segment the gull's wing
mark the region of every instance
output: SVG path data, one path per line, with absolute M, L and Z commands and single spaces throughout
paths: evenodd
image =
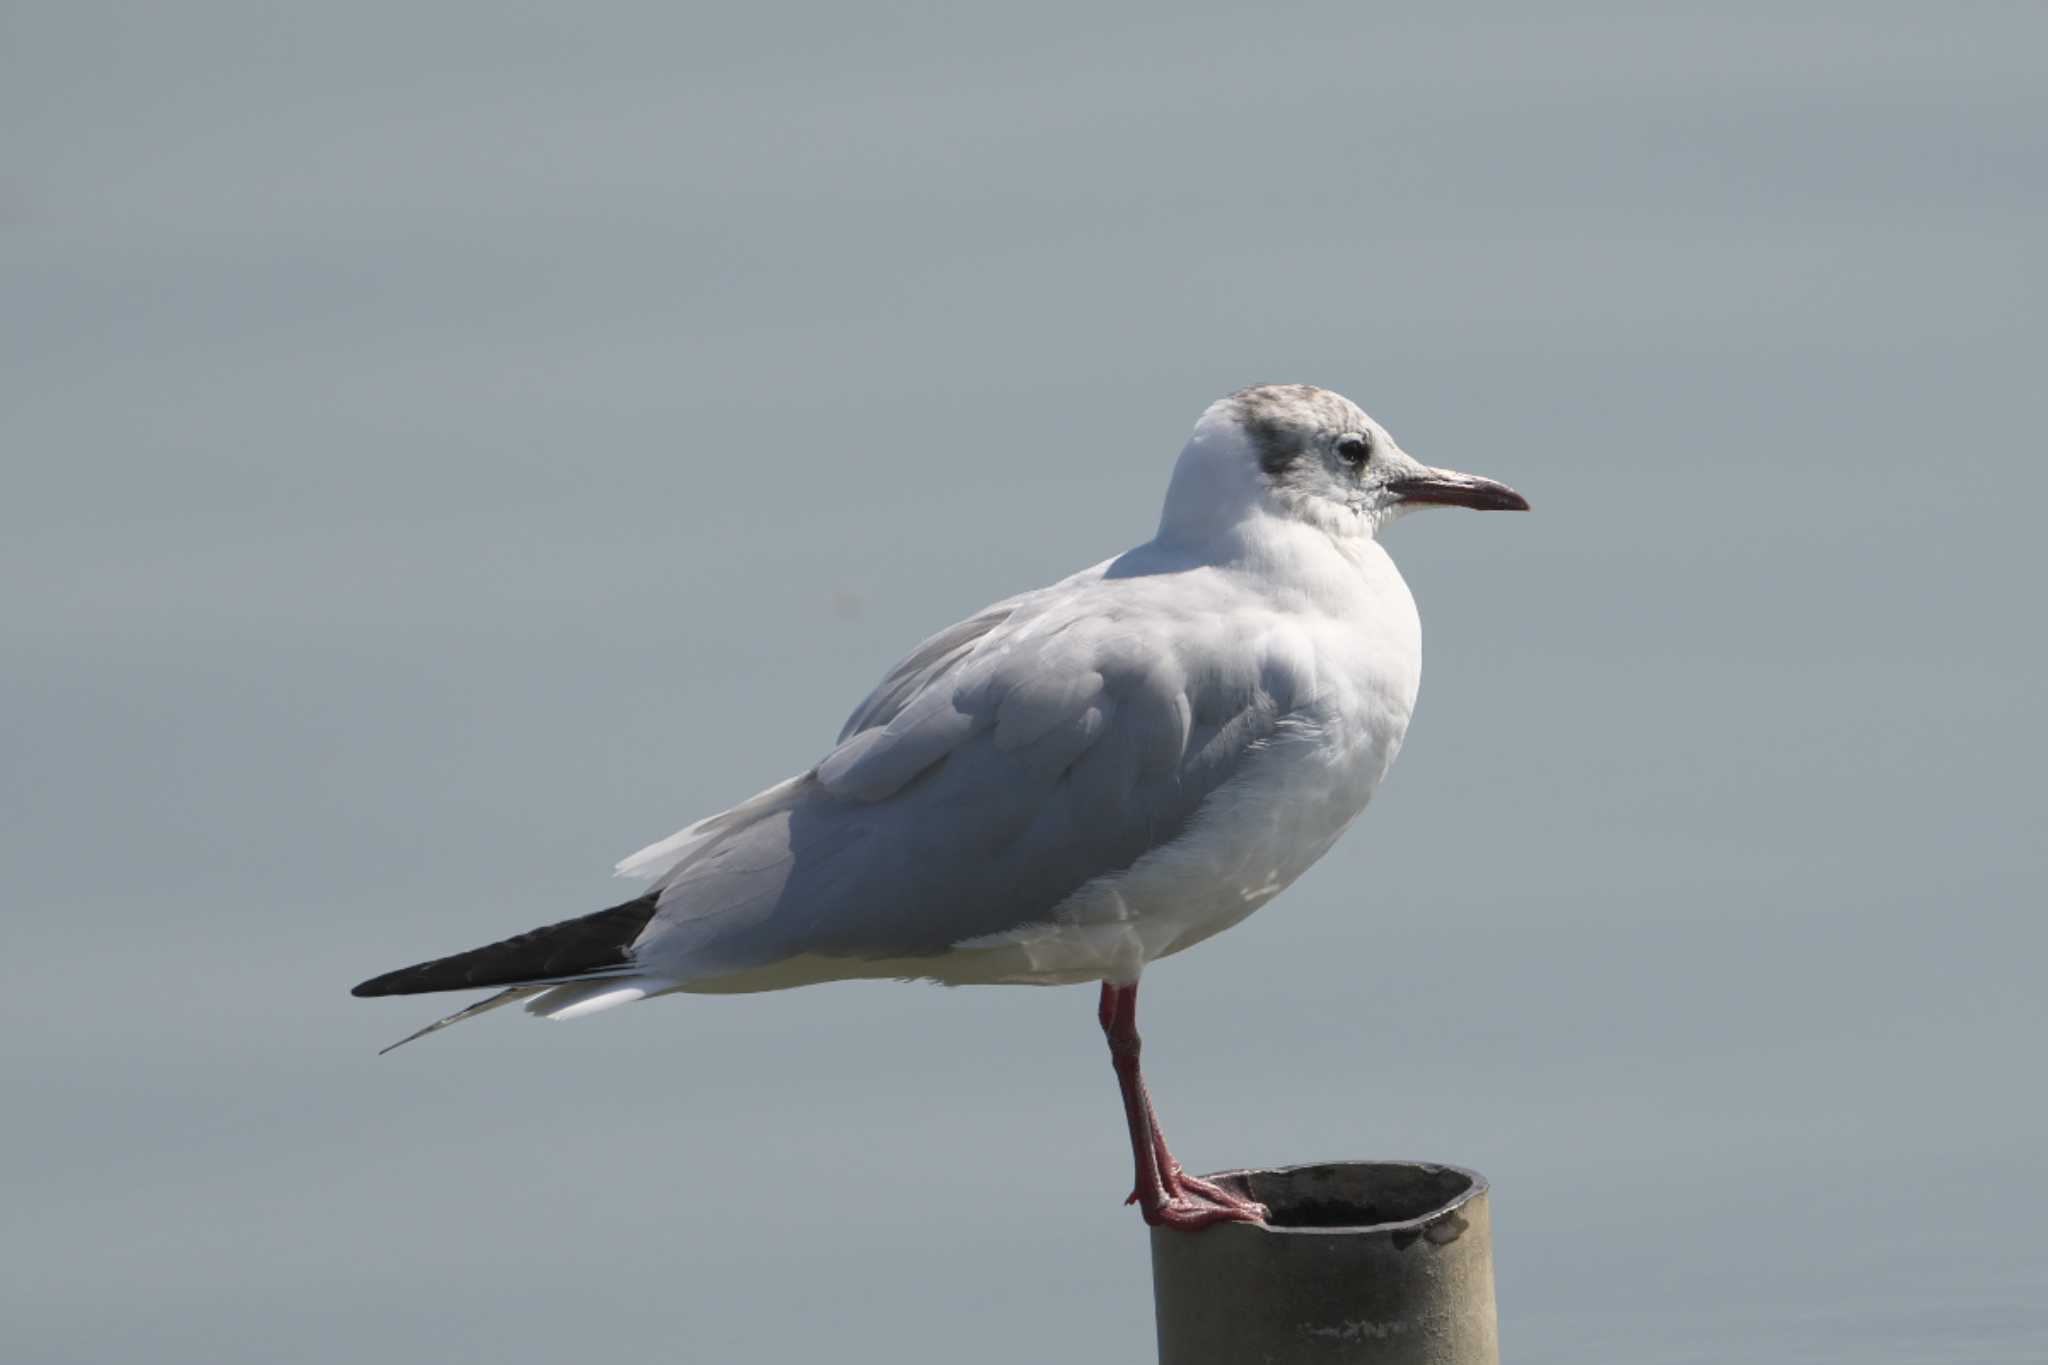
M 839 736 L 841 744 L 861 731 L 889 723 L 909 701 L 950 673 L 974 652 L 987 635 L 1005 623 L 1020 605 L 1041 594 L 1028 594 L 998 602 L 924 641 L 893 668 L 847 720 Z M 788 808 L 810 790 L 815 770 L 771 787 L 737 806 L 693 824 L 622 859 L 614 869 L 620 876 L 670 881 L 686 864 L 715 846 L 717 840 Z
M 988 635 L 1000 627 L 1031 599 L 1027 595 L 1000 601 L 924 641 L 894 668 L 849 717 L 838 738 L 842 743 L 865 730 L 888 724 L 905 706 L 940 679 L 949 674 L 977 650 Z
M 761 967 L 799 954 L 875 958 L 929 958 L 963 942 L 1043 922 L 1067 895 L 1094 878 L 1120 871 L 1182 831 L 1206 799 L 1311 698 L 1313 654 L 1269 616 L 1233 613 L 1235 591 L 1215 569 L 1114 577 L 1097 570 L 992 608 L 929 640 L 893 671 L 850 720 L 841 743 L 813 769 L 628 861 L 659 872 L 659 907 L 631 951 L 642 971 L 684 981 Z

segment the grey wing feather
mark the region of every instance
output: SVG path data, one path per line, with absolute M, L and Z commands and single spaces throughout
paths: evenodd
M 635 958 L 691 977 L 741 971 L 800 954 L 888 958 L 936 955 L 963 941 L 1038 923 L 1083 883 L 1123 869 L 1185 828 L 1201 805 L 1277 727 L 1291 704 L 1289 680 L 1270 677 L 1255 642 L 1226 654 L 1240 661 L 1191 678 L 1169 649 L 1149 648 L 1107 602 L 1067 593 L 1054 609 L 1024 597 L 998 605 L 925 642 L 854 713 L 841 744 L 809 773 L 784 785 L 748 819 L 718 831 L 670 872 L 661 885 L 661 908 L 635 946 Z
M 1020 597 L 1001 601 L 925 640 L 910 655 L 900 662 L 850 716 L 838 736 L 842 742 L 859 732 L 890 722 L 905 704 L 968 657 L 990 633 L 1005 623 L 1024 599 Z

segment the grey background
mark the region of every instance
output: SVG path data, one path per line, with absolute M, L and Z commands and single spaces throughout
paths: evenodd
M 500 1014 L 381 1060 L 374 1053 L 444 1002 L 352 1002 L 359 977 L 608 903 L 612 860 L 813 760 L 880 670 L 931 628 L 1148 537 L 1172 457 L 1205 402 L 1248 381 L 1309 380 L 1357 397 L 1423 458 L 1516 483 L 1534 515 L 1415 517 L 1389 535 L 1426 617 L 1425 690 L 1406 753 L 1378 804 L 1327 860 L 1265 914 L 1147 976 L 1148 1060 L 1169 1132 L 1193 1167 L 1376 1154 L 1469 1162 L 1493 1177 L 1504 1341 L 1516 1361 L 2036 1361 L 2048 1336 L 2044 1195 L 2041 592 L 2045 12 L 2038 5 L 1244 9 L 503 7 L 7 6 L 0 72 L 1 852 L 5 865 L 0 1343 L 8 1360 L 1144 1360 L 1151 1346 L 1145 1251 L 1090 992 L 846 986 L 755 998 L 670 1000 L 556 1027 Z

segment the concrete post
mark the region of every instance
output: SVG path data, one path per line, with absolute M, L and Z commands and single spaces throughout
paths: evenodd
M 1228 1222 L 1190 1233 L 1163 1228 L 1150 1230 L 1160 1365 L 1498 1365 L 1498 1345 L 1486 1181 L 1478 1173 L 1452 1166 L 1409 1162 L 1352 1162 L 1226 1172 L 1205 1178 L 1266 1204 L 1273 1214 L 1267 1226 Z

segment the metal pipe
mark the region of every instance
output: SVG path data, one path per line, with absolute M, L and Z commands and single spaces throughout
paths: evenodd
M 1268 1224 L 1223 1223 L 1190 1233 L 1155 1226 L 1150 1232 L 1160 1361 L 1168 1365 L 1498 1365 L 1498 1342 L 1486 1181 L 1479 1173 L 1454 1166 L 1411 1162 L 1350 1162 L 1224 1172 L 1205 1178 L 1266 1204 L 1272 1212 Z

